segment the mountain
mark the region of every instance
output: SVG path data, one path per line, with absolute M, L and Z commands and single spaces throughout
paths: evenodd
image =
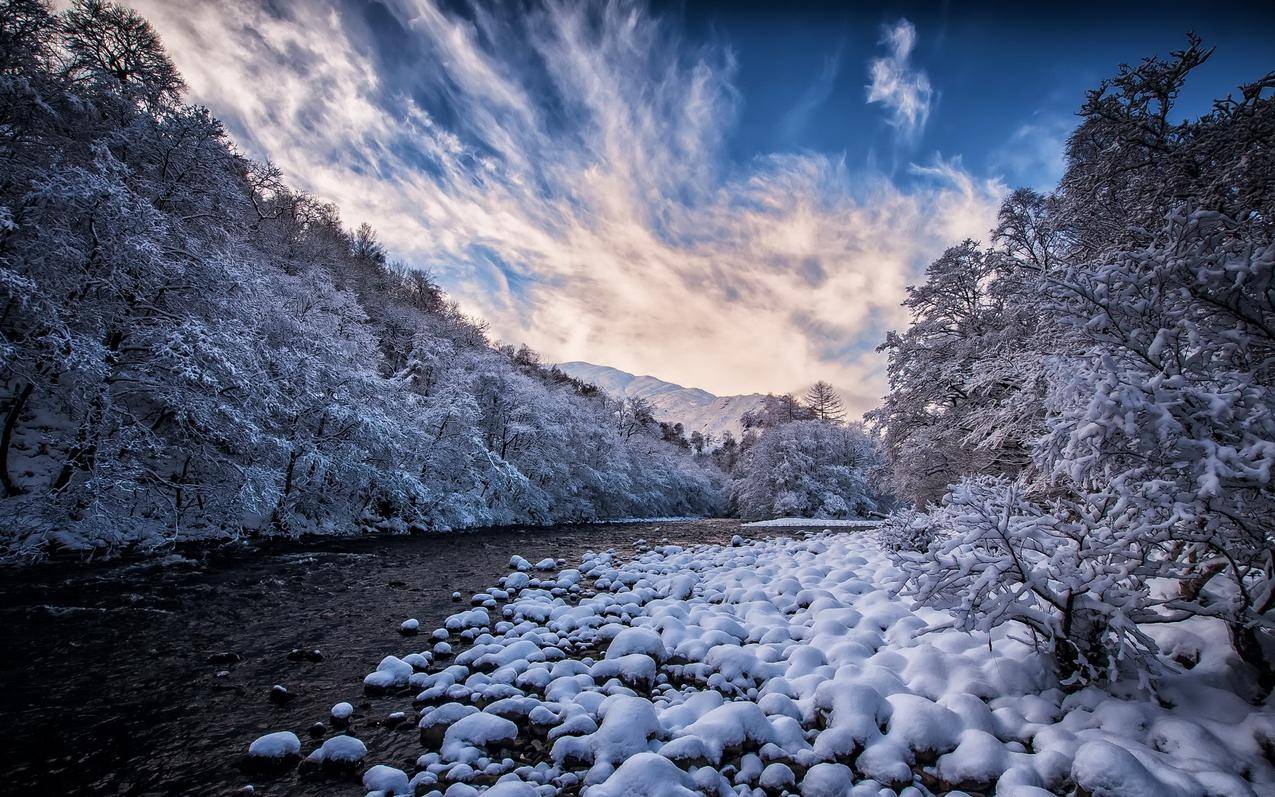
M 682 423 L 688 436 L 695 430 L 719 440 L 725 431 L 730 431 L 738 438 L 742 432 L 740 421 L 741 415 L 762 407 L 765 396 L 759 393 L 730 396 L 717 396 L 702 389 L 685 387 L 647 375 L 636 375 L 610 367 L 583 362 L 557 363 L 558 368 L 570 376 L 595 385 L 606 393 L 618 399 L 634 397 L 646 399 L 653 407 L 656 418 L 662 421 Z

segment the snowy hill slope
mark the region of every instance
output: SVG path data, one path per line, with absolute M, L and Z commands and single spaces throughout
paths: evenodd
M 730 396 L 717 396 L 702 389 L 685 387 L 647 375 L 639 376 L 614 368 L 582 362 L 557 363 L 558 368 L 573 377 L 593 384 L 615 398 L 641 397 L 651 402 L 657 418 L 662 421 L 682 423 L 688 436 L 695 430 L 719 440 L 725 431 L 730 431 L 738 438 L 741 434 L 740 416 L 762 406 L 765 396 L 759 393 Z

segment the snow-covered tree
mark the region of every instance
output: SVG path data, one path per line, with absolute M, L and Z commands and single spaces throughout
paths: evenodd
M 951 483 L 965 475 L 981 473 L 1016 474 L 1029 464 L 1031 441 L 1043 432 L 1042 386 L 1037 341 L 1043 319 L 1026 308 L 1033 294 L 1033 275 L 1018 268 L 1014 259 L 969 240 L 949 249 L 927 269 L 924 283 L 910 287 L 904 304 L 912 313 L 912 323 L 903 334 L 891 332 L 880 349 L 888 352 L 891 389 L 882 406 L 867 414 L 870 422 L 882 429 L 883 448 L 894 489 L 921 505 L 937 500 Z
M 836 518 L 861 517 L 876 508 L 876 496 L 869 482 L 869 473 L 877 462 L 873 439 L 857 424 L 835 425 L 820 421 L 806 420 L 782 424 L 767 429 L 743 451 L 733 473 L 732 499 L 740 516 L 750 520 L 786 516 Z
M 1155 671 L 1162 664 L 1147 626 L 1192 617 L 1214 618 L 1228 629 L 1236 652 L 1269 687 L 1275 679 L 1263 650 L 1275 625 L 1275 532 L 1270 471 L 1275 458 L 1275 302 L 1271 299 L 1275 268 L 1275 157 L 1269 144 L 1275 127 L 1275 72 L 1245 87 L 1200 119 L 1182 119 L 1173 106 L 1187 77 L 1211 55 L 1194 36 L 1184 50 L 1122 70 L 1089 95 L 1068 148 L 1068 170 L 1053 195 L 1019 191 L 1005 201 L 991 251 L 966 246 L 943 257 L 927 275 L 926 294 L 910 291 L 913 328 L 890 339 L 892 393 L 874 419 L 885 427 L 886 453 L 892 472 L 911 496 L 929 500 L 944 478 L 955 482 L 939 506 L 889 523 L 884 540 L 900 553 L 909 589 L 922 601 L 952 609 L 963 626 L 980 629 L 1015 620 L 1055 653 L 1069 684 Z M 938 293 L 943 304 L 918 298 Z M 929 387 L 927 372 L 941 376 Z
M 806 393 L 804 397 L 805 406 L 813 413 L 814 417 L 821 421 L 837 423 L 842 422 L 846 416 L 846 410 L 843 402 L 831 384 L 821 380 L 816 382 Z

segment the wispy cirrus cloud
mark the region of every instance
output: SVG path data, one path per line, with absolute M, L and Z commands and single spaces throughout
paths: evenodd
M 887 328 L 900 324 L 903 288 L 949 241 L 988 230 L 1004 185 L 972 178 L 957 162 L 935 161 L 905 189 L 881 175 L 857 172 L 839 158 L 816 153 L 778 153 L 732 164 L 723 154 L 739 105 L 733 56 L 726 47 L 688 43 L 676 25 L 637 3 L 577 4 L 549 2 L 514 12 L 501 5 L 443 6 L 430 0 L 392 0 L 386 14 L 370 17 L 334 0 L 282 5 L 241 0 L 212 4 L 191 0 L 134 0 L 160 31 L 198 101 L 211 106 L 249 153 L 276 161 L 296 185 L 337 203 L 349 223 L 372 223 L 395 254 L 410 264 L 432 270 L 449 292 L 504 340 L 529 343 L 552 360 L 588 360 L 724 393 L 800 389 L 821 377 L 843 387 L 857 410 L 871 406 L 885 389 L 881 360 L 872 350 Z
M 796 138 L 806 126 L 812 114 L 830 98 L 840 71 L 842 47 L 838 46 L 836 50 L 824 58 L 818 75 L 802 94 L 796 104 L 784 115 L 781 126 L 785 139 L 790 141 Z
M 882 103 L 889 111 L 889 122 L 907 138 L 914 139 L 924 127 L 929 115 L 934 92 L 926 72 L 913 66 L 911 56 L 917 42 L 917 31 L 908 19 L 901 19 L 895 23 L 883 27 L 881 43 L 888 50 L 887 55 L 872 59 L 869 64 L 870 82 L 867 87 L 867 103 Z

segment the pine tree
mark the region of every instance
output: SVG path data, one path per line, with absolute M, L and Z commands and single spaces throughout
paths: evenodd
M 826 422 L 837 423 L 844 421 L 846 412 L 843 402 L 831 384 L 821 380 L 815 383 L 807 392 L 804 397 L 806 406 L 812 411 L 816 419 Z

